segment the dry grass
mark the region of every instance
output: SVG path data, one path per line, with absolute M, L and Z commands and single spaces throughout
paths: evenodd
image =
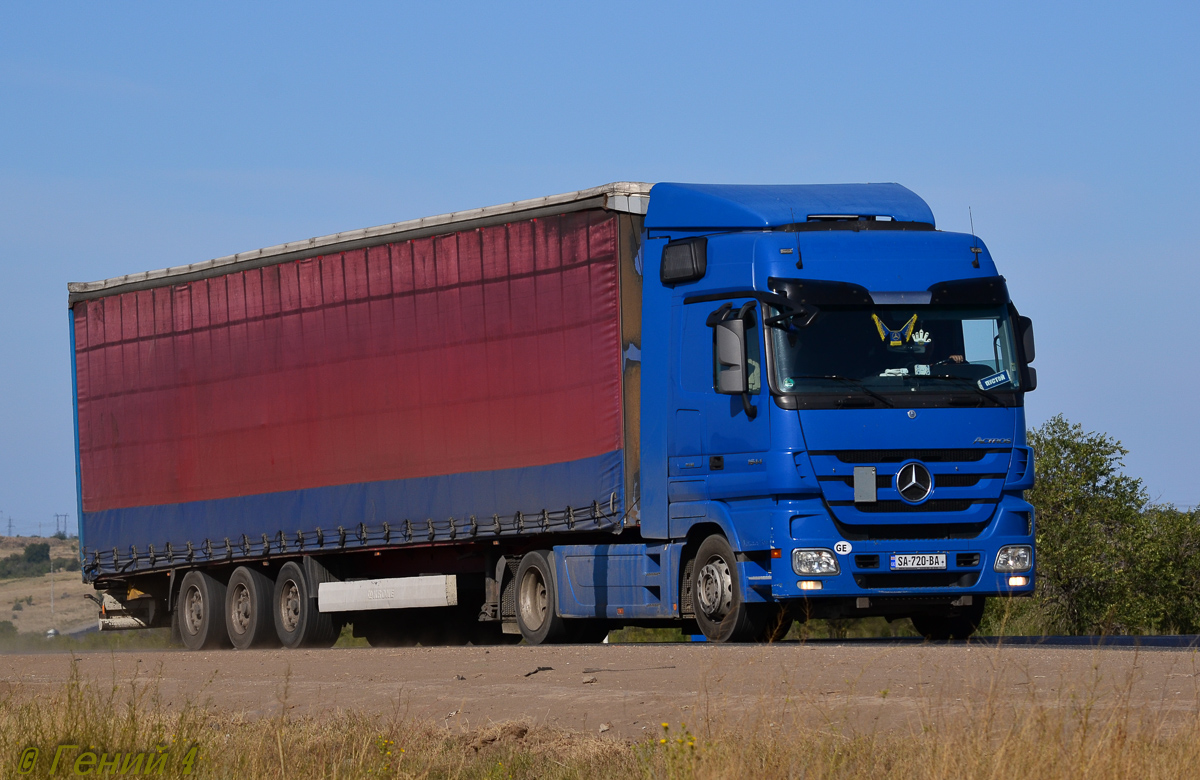
M 203 689 L 187 702 L 164 702 L 156 675 L 144 673 L 131 682 L 84 680 L 74 666 L 69 680 L 52 695 L 33 696 L 18 686 L 0 693 L 0 777 L 15 777 L 21 751 L 35 745 L 42 754 L 30 777 L 74 776 L 74 760 L 90 748 L 96 755 L 165 750 L 165 776 L 183 776 L 183 760 L 191 746 L 197 747 L 192 775 L 225 778 L 358 778 L 363 777 L 514 778 L 722 778 L 745 777 L 865 778 L 888 777 L 923 778 L 1171 778 L 1193 776 L 1200 763 L 1200 728 L 1195 701 L 1147 709 L 1129 705 L 1129 685 L 1101 695 L 1098 680 L 1047 699 L 1034 694 L 1015 702 L 996 693 L 958 702 L 924 701 L 906 728 L 870 733 L 850 730 L 852 702 L 819 712 L 808 702 L 786 698 L 762 702 L 755 717 L 663 726 L 655 737 L 632 743 L 606 734 L 582 734 L 526 723 L 504 723 L 474 730 L 409 719 L 399 709 L 388 717 L 347 711 L 312 719 L 288 717 L 287 680 L 281 681 L 279 716 L 251 719 L 207 706 Z M 54 776 L 48 772 L 57 744 L 81 746 L 66 752 Z

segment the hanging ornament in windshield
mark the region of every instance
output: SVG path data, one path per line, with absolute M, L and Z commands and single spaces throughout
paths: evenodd
M 908 341 L 911 336 L 917 320 L 917 314 L 914 314 L 899 330 L 893 330 L 887 327 L 877 315 L 873 313 L 872 318 L 883 341 L 887 342 L 889 347 L 901 347 Z

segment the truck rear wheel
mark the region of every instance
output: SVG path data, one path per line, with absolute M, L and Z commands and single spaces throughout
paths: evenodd
M 982 620 L 985 599 L 977 596 L 973 599 L 974 603 L 970 606 L 955 608 L 944 613 L 936 614 L 927 613 L 911 615 L 910 619 L 916 631 L 928 640 L 965 640 L 976 632 Z
M 226 599 L 226 586 L 208 573 L 198 570 L 193 570 L 185 574 L 181 583 L 176 608 L 178 628 L 182 642 L 189 650 L 215 649 L 229 646 L 230 642 L 222 616 Z
M 275 628 L 278 638 L 284 647 L 292 648 L 307 647 L 330 647 L 337 641 L 339 628 L 331 613 L 319 613 L 317 599 L 300 566 L 294 562 L 288 562 L 281 569 L 275 584 L 272 610 Z
M 745 603 L 742 592 L 735 553 L 725 537 L 715 534 L 704 539 L 697 551 L 692 571 L 691 589 L 696 621 L 708 641 L 735 642 L 752 641 L 761 637 L 765 625 L 766 611 Z
M 225 611 L 226 630 L 234 647 L 238 649 L 248 649 L 253 647 L 278 646 L 279 642 L 272 615 L 274 583 L 269 577 L 259 570 L 240 565 L 233 573 L 226 588 Z
M 548 551 L 532 551 L 523 556 L 516 575 L 517 591 L 517 622 L 521 632 L 527 642 L 533 645 L 559 642 L 565 638 L 566 628 L 563 620 L 556 612 L 556 590 L 553 566 Z

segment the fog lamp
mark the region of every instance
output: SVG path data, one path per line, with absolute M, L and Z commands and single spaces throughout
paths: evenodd
M 822 582 L 818 580 L 803 580 L 798 582 L 798 586 L 800 590 L 804 591 L 817 590 L 821 590 L 823 586 Z
M 994 570 L 998 572 L 1020 572 L 1027 571 L 1031 568 L 1032 556 L 1032 548 L 1027 545 L 1011 545 L 1000 548 L 995 561 Z
M 1024 576 L 1010 576 L 1008 579 L 1008 583 L 1009 587 L 1023 587 L 1029 584 L 1029 578 Z
M 792 555 L 793 568 L 795 573 L 803 575 L 839 575 L 840 569 L 837 559 L 832 550 L 826 549 L 795 549 Z

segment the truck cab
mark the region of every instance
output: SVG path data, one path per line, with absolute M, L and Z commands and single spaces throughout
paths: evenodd
M 794 617 L 911 617 L 918 631 L 930 637 L 964 637 L 978 626 L 985 598 L 1033 593 L 1034 511 L 1022 493 L 1033 485 L 1033 455 L 1025 441 L 1024 394 L 1036 388 L 1032 322 L 1019 315 L 984 243 L 972 235 L 939 231 L 927 203 L 901 185 L 750 186 L 659 184 L 652 189 L 642 242 L 641 447 L 641 536 L 688 545 L 682 598 L 710 638 L 758 635 L 785 609 Z M 714 535 L 726 539 L 732 556 L 694 553 Z

